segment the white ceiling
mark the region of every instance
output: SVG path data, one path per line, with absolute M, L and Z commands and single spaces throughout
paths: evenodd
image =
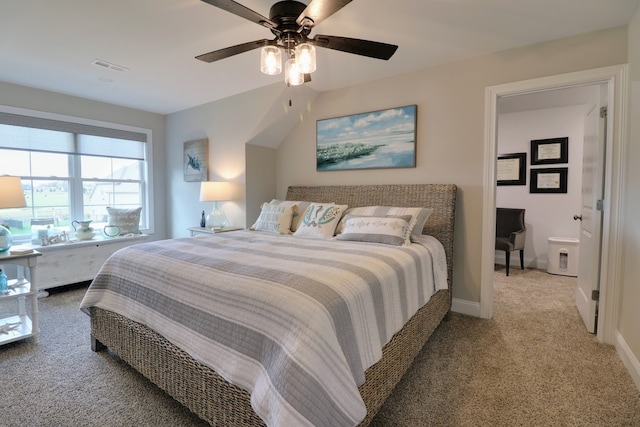
M 24 85 L 164 114 L 178 111 L 275 83 L 284 84 L 281 76 L 265 76 L 259 72 L 259 49 L 209 64 L 193 58 L 197 55 L 244 42 L 273 37 L 267 29 L 198 0 L 0 0 L 0 81 Z M 399 49 L 389 62 L 318 48 L 318 67 L 309 86 L 319 92 L 409 72 L 435 65 L 521 46 L 627 24 L 640 4 L 640 0 L 355 0 L 317 26 L 311 33 L 367 39 L 399 45 Z M 238 2 L 267 17 L 273 0 L 239 0 Z M 95 58 L 129 69 L 121 72 L 93 65 Z

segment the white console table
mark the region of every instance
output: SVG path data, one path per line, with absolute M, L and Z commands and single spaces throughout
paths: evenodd
M 148 239 L 149 235 L 135 235 L 126 237 L 106 238 L 97 237 L 91 240 L 79 240 L 47 246 L 33 246 L 42 256 L 38 264 L 38 272 L 39 278 L 38 287 L 39 291 L 55 287 L 92 280 L 108 257 L 116 251 L 125 247 L 143 242 Z

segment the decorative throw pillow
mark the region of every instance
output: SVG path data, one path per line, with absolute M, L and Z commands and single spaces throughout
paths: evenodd
M 257 220 L 249 230 L 255 230 L 271 232 L 281 234 L 291 234 L 290 230 L 293 213 L 297 209 L 297 205 L 280 205 L 265 203 L 263 203 L 261 207 L 261 212 Z
M 359 216 L 345 215 L 345 220 L 343 232 L 336 237 L 337 240 L 356 241 L 378 243 L 401 246 L 406 244 L 405 239 L 407 229 L 409 225 L 408 221 L 412 216 L 399 217 L 389 216 L 382 217 L 368 216 Z
M 119 235 L 124 235 L 132 233 L 135 234 L 140 234 L 139 224 L 142 207 L 135 208 L 131 209 L 107 207 L 108 215 L 108 226 L 113 227 L 118 227 L 119 231 Z
M 377 206 L 368 206 L 366 207 L 358 207 L 349 209 L 346 214 L 365 216 L 376 216 L 381 217 L 411 215 L 411 219 L 405 236 L 406 244 L 410 243 L 412 239 L 415 240 L 421 236 L 424 225 L 433 211 L 433 208 L 411 207 L 399 207 Z M 340 234 L 344 227 L 344 219 L 342 219 L 336 230 L 336 234 Z
M 297 206 L 297 210 L 294 210 L 290 231 L 294 232 L 297 230 L 302 219 L 302 217 L 307 208 L 312 202 L 298 201 L 289 201 L 274 199 L 269 203 L 271 204 L 287 206 Z
M 301 219 L 299 226 L 294 234 L 295 236 L 322 239 L 329 239 L 333 237 L 335 229 L 343 213 L 347 209 L 347 205 L 337 205 L 329 203 L 311 203 L 307 208 Z

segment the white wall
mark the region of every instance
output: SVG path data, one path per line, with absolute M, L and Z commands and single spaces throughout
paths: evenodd
M 580 238 L 580 225 L 578 221 L 573 220 L 573 215 L 581 213 L 582 152 L 584 129 L 585 105 L 552 108 L 498 115 L 498 154 L 527 153 L 526 170 L 526 186 L 496 186 L 496 207 L 526 208 L 525 219 L 527 230 L 525 252 L 525 267 L 546 269 L 549 237 L 563 237 Z M 531 141 L 544 138 L 568 137 L 569 163 L 548 165 L 531 165 Z M 547 167 L 568 167 L 567 194 L 530 193 L 530 169 L 543 169 Z M 505 252 L 496 252 L 496 263 L 505 264 Z M 512 257 L 512 266 L 514 261 L 518 257 Z
M 617 345 L 618 351 L 627 356 L 623 359 L 634 377 L 636 384 L 640 389 L 640 320 L 640 252 L 640 191 L 640 133 L 640 67 L 640 9 L 635 14 L 629 26 L 629 67 L 630 73 L 628 123 L 628 150 L 626 157 L 626 170 L 623 223 L 623 246 L 622 273 L 620 279 L 622 281 L 621 292 L 618 296 L 620 305 L 618 330 L 619 334 Z

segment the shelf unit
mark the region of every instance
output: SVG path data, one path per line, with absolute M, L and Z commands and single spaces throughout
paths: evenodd
M 12 254 L 8 252 L 0 254 L 0 265 L 13 264 L 18 265 L 18 278 L 8 280 L 9 289 L 7 293 L 0 293 L 0 301 L 3 313 L 16 313 L 0 319 L 0 345 L 32 337 L 34 342 L 38 344 L 39 332 L 38 314 L 37 281 L 36 269 L 38 258 L 42 254 L 37 251 L 25 254 Z M 28 268 L 31 282 L 24 277 L 24 268 Z M 7 309 L 8 304 L 15 304 L 15 310 Z M 26 300 L 30 299 L 30 307 L 28 311 Z

